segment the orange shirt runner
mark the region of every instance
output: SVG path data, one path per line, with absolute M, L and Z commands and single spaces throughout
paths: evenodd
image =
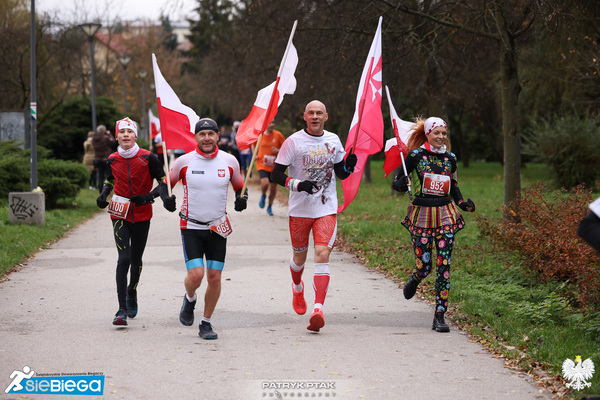
M 264 170 L 269 172 L 273 171 L 275 160 L 278 154 L 273 151 L 273 148 L 280 149 L 285 139 L 282 133 L 274 129 L 271 134 L 264 133 L 260 142 L 259 150 L 257 156 L 256 164 L 257 170 Z

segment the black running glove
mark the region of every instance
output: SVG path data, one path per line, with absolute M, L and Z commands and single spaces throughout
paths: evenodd
M 298 192 L 305 192 L 311 194 L 312 194 L 318 191 L 319 189 L 318 184 L 317 186 L 316 181 L 310 181 L 306 180 L 308 181 L 303 181 L 298 184 L 298 189 L 297 187 Z
M 171 212 L 177 211 L 176 210 L 176 196 L 174 195 L 169 196 L 168 193 L 168 189 L 166 184 L 162 182 L 161 182 L 158 187 L 160 196 L 163 202 L 163 204 L 164 208 Z
M 246 209 L 247 208 L 248 190 L 246 189 L 244 196 L 241 196 L 241 190 L 239 190 L 236 194 L 235 204 L 234 207 L 235 211 L 240 212 Z
M 105 184 L 103 187 L 101 192 L 99 196 L 96 201 L 98 207 L 102 209 L 106 208 L 109 203 L 105 200 L 112 189 L 112 186 Z
M 405 192 L 408 190 L 409 178 L 409 177 L 405 175 L 400 177 L 397 176 L 395 180 L 393 181 L 392 186 L 393 189 L 399 192 Z
M 357 158 L 356 154 L 351 152 L 353 150 L 351 149 L 349 154 L 346 158 L 344 167 L 347 173 L 353 173 L 355 167 L 357 163 Z
M 471 208 L 470 212 L 475 212 L 475 206 L 474 202 L 470 199 L 467 200 L 462 202 L 460 202 L 458 206 L 464 211 L 470 211 L 466 208 Z
M 102 209 L 106 208 L 109 204 L 106 200 L 106 196 L 101 194 L 97 199 L 96 202 L 98 207 Z

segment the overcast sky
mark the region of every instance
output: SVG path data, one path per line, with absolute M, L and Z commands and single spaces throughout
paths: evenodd
M 186 16 L 193 15 L 193 10 L 198 4 L 198 0 L 35 0 L 36 14 L 48 13 L 64 22 L 74 23 L 78 24 L 98 19 L 103 23 L 107 23 L 118 18 L 125 21 L 139 19 L 149 19 L 157 22 L 161 14 L 170 16 L 171 21 L 184 20 Z M 28 5 L 31 0 L 27 0 Z

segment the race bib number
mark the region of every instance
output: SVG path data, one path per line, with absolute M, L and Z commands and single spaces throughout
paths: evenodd
M 120 219 L 126 219 L 126 217 L 130 207 L 130 203 L 129 199 L 115 194 L 114 193 L 107 209 L 108 213 Z
M 422 193 L 425 194 L 440 196 L 445 196 L 449 194 L 450 190 L 450 177 L 445 175 L 436 174 L 430 173 L 425 173 L 424 175 Z
M 226 213 L 224 216 L 216 220 L 211 222 L 209 226 L 209 229 L 214 232 L 225 238 L 229 236 L 232 232 L 232 228 L 230 220 Z
M 274 166 L 276 158 L 275 156 L 271 155 L 264 155 L 263 160 L 263 164 L 266 166 Z

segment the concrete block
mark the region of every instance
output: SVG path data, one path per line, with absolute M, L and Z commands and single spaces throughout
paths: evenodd
M 9 211 L 9 223 L 14 224 L 45 225 L 45 194 L 42 192 L 10 192 L 8 205 Z

